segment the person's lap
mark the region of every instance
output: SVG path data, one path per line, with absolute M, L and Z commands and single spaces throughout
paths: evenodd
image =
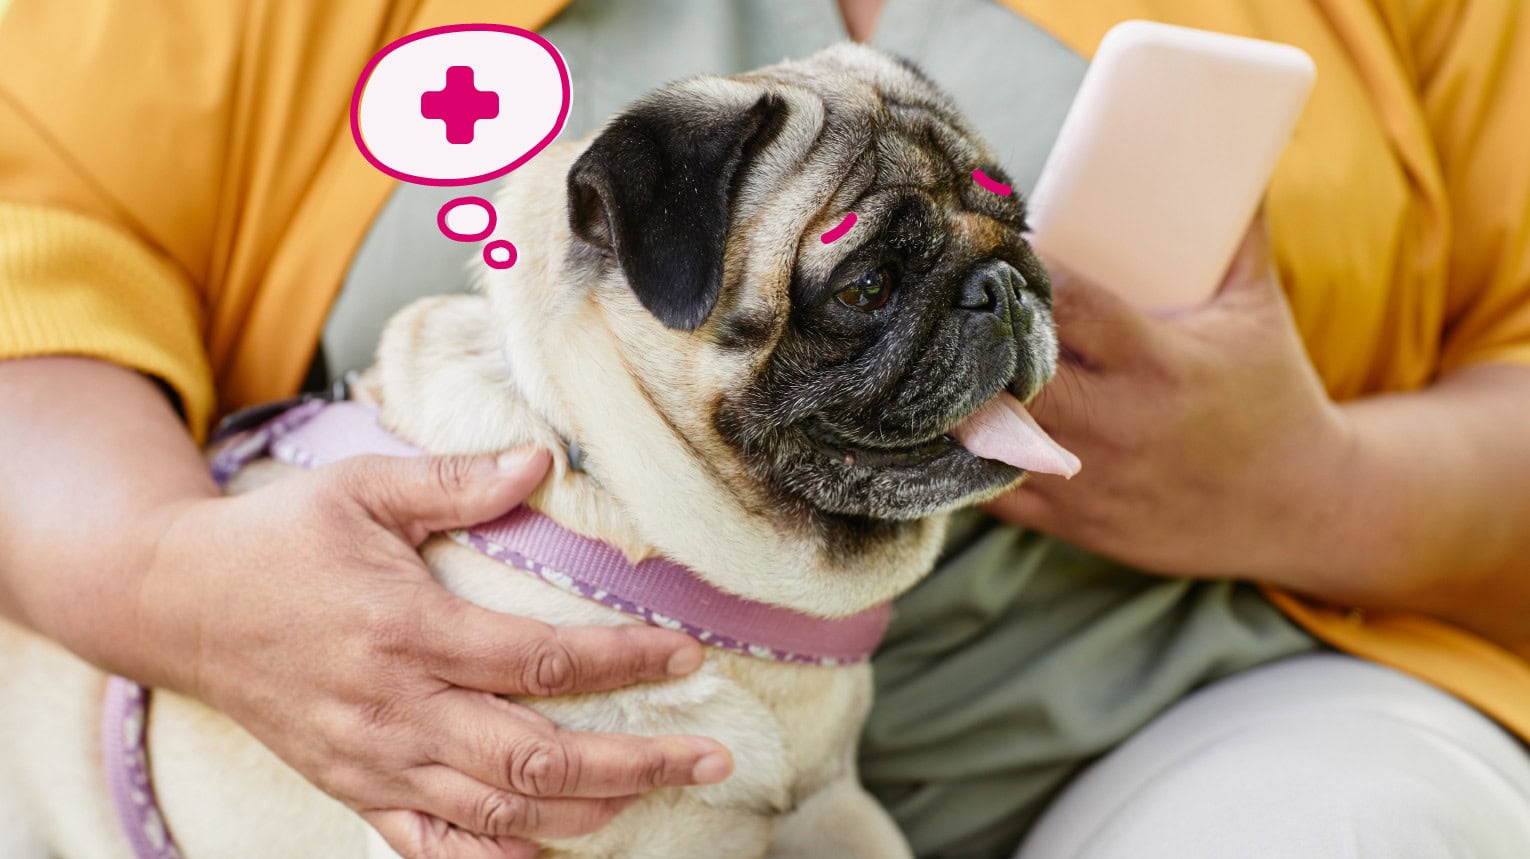
M 1220 681 L 1180 701 L 1070 784 L 1034 825 L 1016 859 L 1169 859 L 1241 859 L 1337 859 L 1343 857 L 1517 859 L 1530 855 L 1530 751 L 1482 714 L 1449 695 L 1405 675 L 1346 656 L 1319 653 L 1282 660 Z

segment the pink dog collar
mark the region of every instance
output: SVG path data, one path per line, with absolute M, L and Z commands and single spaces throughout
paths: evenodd
M 111 797 L 122 829 L 136 859 L 182 859 L 182 855 L 174 844 L 158 806 L 149 773 L 145 742 L 148 690 L 121 677 L 111 677 L 107 680 L 100 738 L 105 772 Z
M 612 546 L 571 532 L 545 516 L 523 507 L 492 522 L 448 533 L 454 540 L 569 592 L 655 625 L 686 632 L 706 644 L 757 657 L 802 664 L 834 666 L 866 661 L 878 645 L 890 618 L 890 605 L 884 604 L 845 618 L 825 619 L 739 597 L 717 589 L 683 565 L 659 557 L 633 564 Z M 283 415 L 239 442 L 242 457 L 253 447 L 268 448 L 274 459 L 306 467 L 317 467 L 358 455 L 415 456 L 423 453 L 379 427 L 375 409 L 353 402 L 311 402 Z M 215 459 L 214 472 L 238 470 L 221 466 Z
M 882 638 L 892 613 L 888 603 L 842 619 L 821 618 L 746 599 L 717 589 L 680 564 L 659 557 L 634 564 L 610 545 L 573 533 L 537 512 L 520 507 L 496 521 L 448 533 L 452 539 L 559 588 L 654 625 L 685 632 L 708 645 L 755 657 L 806 665 L 831 666 L 853 664 L 868 660 Z M 213 475 L 221 486 L 243 466 L 264 455 L 306 468 L 318 467 L 358 455 L 418 456 L 424 453 L 381 428 L 374 408 L 355 403 L 307 400 L 232 438 L 209 463 Z M 115 676 L 108 681 L 102 724 L 104 766 L 117 815 L 137 859 L 181 859 L 154 797 L 145 747 L 148 690 Z

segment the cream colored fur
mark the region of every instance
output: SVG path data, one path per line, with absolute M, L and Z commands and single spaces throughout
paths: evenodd
M 581 145 L 552 146 L 501 186 L 498 235 L 516 243 L 520 261 L 508 271 L 484 273 L 481 292 L 423 300 L 392 319 L 358 395 L 379 403 L 388 428 L 433 453 L 476 453 L 529 444 L 556 450 L 554 470 L 529 503 L 575 531 L 610 542 L 635 559 L 660 553 L 686 564 L 723 590 L 824 616 L 845 616 L 896 596 L 930 569 L 943 534 L 945 518 L 933 516 L 848 559 L 832 558 L 813 533 L 782 521 L 708 421 L 716 398 L 758 373 L 765 354 L 724 350 L 699 337 L 666 329 L 641 307 L 618 271 L 594 284 L 570 275 L 564 179 Z M 872 698 L 869 667 L 801 667 L 710 649 L 704 665 L 691 677 L 609 693 L 525 702 L 565 726 L 585 730 L 698 734 L 717 738 L 733 751 L 736 772 L 719 786 L 658 791 L 635 804 L 599 833 L 548 845 L 546 857 L 896 859 L 909 851 L 888 817 L 857 783 L 854 760 L 856 737 Z M 300 778 L 228 719 L 185 697 L 155 694 L 149 741 L 161 805 L 187 859 L 384 857 L 391 854 L 357 817 Z M 0 623 L 0 858 L 129 859 L 94 752 L 103 676 L 51 644 Z M 895 88 L 912 73 L 879 55 L 847 48 L 773 73 L 794 119 L 752 166 L 735 202 L 719 311 L 751 308 L 784 320 L 792 268 L 826 271 L 848 250 L 814 240 L 871 178 L 854 156 L 865 140 L 820 138 L 823 102 L 809 90 L 780 85 L 802 75 L 834 75 L 837 62 L 870 65 Z M 486 607 L 563 624 L 626 624 L 636 622 L 436 536 L 422 548 L 431 570 L 449 590 Z M 743 77 L 684 83 L 705 103 L 747 105 L 759 96 L 759 83 Z M 283 476 L 289 467 L 262 461 L 244 470 L 228 489 L 239 493 Z M 562 454 L 565 440 L 577 441 L 588 456 L 588 473 L 573 472 Z M 870 89 L 846 95 L 876 102 Z
M 810 545 L 777 532 L 732 481 L 740 479 L 722 447 L 676 437 L 664 417 L 683 425 L 697 400 L 750 368 L 691 353 L 682 336 L 663 331 L 616 282 L 581 288 L 561 276 L 559 261 L 566 243 L 560 181 L 577 147 L 552 148 L 510 182 L 499 207 L 522 255 L 515 269 L 486 280 L 487 293 L 427 298 L 393 319 L 360 393 L 381 403 L 385 422 L 400 435 L 436 453 L 468 453 L 532 444 L 562 450 L 562 437 L 579 439 L 599 480 L 571 471 L 562 455 L 531 503 L 572 529 L 609 541 L 635 559 L 662 551 L 743 595 L 823 614 L 848 614 L 893 596 L 928 568 L 942 525 L 933 520 L 916 541 L 871 554 L 859 570 L 833 565 Z M 870 674 L 866 665 L 828 669 L 767 661 L 711 649 L 703 667 L 688 678 L 616 692 L 527 702 L 569 728 L 646 734 L 691 733 L 715 737 L 733 751 L 736 773 L 721 785 L 653 793 L 597 834 L 548 846 L 547 857 L 756 857 L 769 855 L 880 859 L 908 854 L 886 813 L 857 785 L 853 756 L 858 729 L 871 702 Z M 149 743 L 161 806 L 188 859 L 390 856 L 386 847 L 350 812 L 312 787 L 225 717 L 191 700 L 161 692 L 154 697 Z M 49 643 L 5 625 L 0 630 L 0 856 L 128 859 L 94 752 L 103 676 Z M 486 607 L 563 624 L 626 624 L 634 621 L 438 537 L 424 545 L 423 556 L 445 587 Z M 246 468 L 228 488 L 239 493 L 281 477 L 290 467 L 267 461 Z M 648 397 L 675 410 L 661 416 Z

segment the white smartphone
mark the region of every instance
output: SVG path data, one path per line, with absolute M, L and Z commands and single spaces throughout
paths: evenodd
M 1169 311 L 1197 305 L 1212 297 L 1254 215 L 1316 76 L 1310 56 L 1295 46 L 1143 21 L 1126 21 L 1105 34 L 1027 204 L 1032 244 L 1045 262 L 1113 290 L 1144 310 Z

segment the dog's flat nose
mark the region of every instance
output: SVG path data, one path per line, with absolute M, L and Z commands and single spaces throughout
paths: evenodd
M 954 303 L 956 307 L 976 312 L 996 314 L 1011 321 L 1021 330 L 1029 330 L 1035 315 L 1025 279 L 1010 263 L 995 261 L 976 267 L 964 281 Z

